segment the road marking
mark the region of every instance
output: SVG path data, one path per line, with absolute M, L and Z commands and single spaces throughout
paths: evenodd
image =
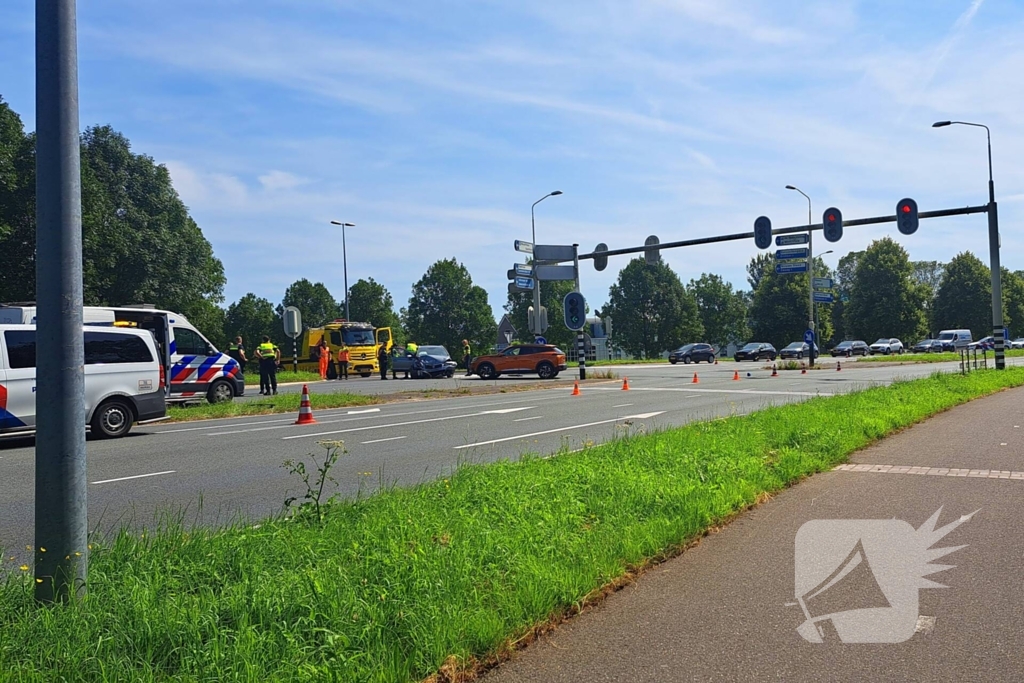
M 117 478 L 105 480 L 93 481 L 92 484 L 101 484 L 117 482 L 136 479 L 169 474 L 177 472 L 172 470 L 173 471 L 165 471 Z
M 931 632 L 934 628 L 936 620 L 936 617 L 932 616 L 926 616 L 920 615 L 916 623 L 915 633 L 927 634 Z
M 455 415 L 451 415 L 443 417 L 367 426 L 307 434 L 301 434 L 290 436 L 282 437 L 282 440 L 289 440 L 303 438 L 309 438 L 361 431 L 390 428 L 419 424 L 477 417 L 492 414 L 501 414 L 529 409 L 531 407 L 524 407 L 522 408 L 510 409 L 503 411 L 482 411 L 474 413 Z M 214 434 L 209 436 L 215 436 L 220 434 Z
M 805 392 L 740 389 L 733 390 L 729 389 L 702 389 L 671 387 L 631 387 L 631 391 L 665 391 L 691 393 L 716 393 L 735 394 L 758 395 L 772 395 L 805 396 L 814 397 L 821 396 L 825 397 L 834 395 L 829 392 Z M 599 387 L 591 387 L 590 391 L 619 391 L 619 389 Z
M 611 406 L 614 408 L 618 408 L 629 407 L 633 405 L 634 404 L 630 403 L 628 404 L 619 404 L 621 405 Z
M 346 415 L 354 415 L 380 412 L 380 408 L 370 408 L 372 409 L 358 410 L 351 410 L 346 413 Z
M 665 411 L 654 412 L 617 418 L 594 422 L 569 426 L 509 437 L 468 444 L 454 447 L 455 450 L 468 448 L 530 438 L 536 436 L 578 429 L 626 420 L 647 419 L 661 414 Z
M 405 439 L 408 437 L 406 436 L 398 436 L 396 437 L 392 437 L 361 442 L 362 445 L 372 444 L 391 441 Z
M 481 415 L 500 414 L 505 414 L 512 413 L 535 408 L 534 406 L 528 406 L 526 407 L 522 407 L 506 409 L 484 411 L 480 413 Z
M 528 421 L 531 420 L 540 419 L 544 416 L 540 415 L 537 415 L 539 416 L 534 416 L 516 419 L 512 421 L 515 422 Z
M 918 466 L 854 464 L 847 464 L 836 466 L 835 471 L 898 474 L 909 474 L 956 477 L 1024 480 L 1024 471 L 1009 471 L 982 469 L 942 468 Z

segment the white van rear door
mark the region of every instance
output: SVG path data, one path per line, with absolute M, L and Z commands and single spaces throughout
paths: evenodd
M 4 368 L 5 377 L 0 379 L 0 428 L 9 429 L 35 426 L 35 393 L 36 389 L 35 376 L 35 330 L 22 330 L 6 330 L 2 333 L 4 338 L 3 348 Z

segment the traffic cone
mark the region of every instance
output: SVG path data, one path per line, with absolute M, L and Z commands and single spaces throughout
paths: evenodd
M 837 361 L 837 371 L 841 371 L 841 362 L 839 361 Z
M 774 377 L 777 377 L 778 375 L 777 368 L 775 364 L 773 364 L 772 375 L 770 376 Z
M 298 425 L 307 424 L 315 424 L 316 420 L 314 419 L 310 404 L 310 400 L 307 386 L 304 383 L 302 393 L 300 407 L 298 418 L 294 424 Z
M 573 396 L 580 396 L 581 394 L 578 381 L 575 381 L 573 390 L 571 394 Z
M 719 364 L 718 360 L 716 357 L 714 364 L 717 365 Z
M 740 379 L 740 377 L 738 371 L 734 371 L 733 381 L 739 381 Z
M 623 382 L 622 389 L 623 390 L 629 390 L 630 388 L 628 382 L 628 377 L 626 377 Z
M 691 383 L 696 384 L 700 383 L 699 382 L 698 376 L 696 372 L 695 372 Z

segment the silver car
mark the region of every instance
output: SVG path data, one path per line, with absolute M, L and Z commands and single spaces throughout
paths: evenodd
M 895 353 L 901 354 L 905 351 L 902 342 L 896 338 L 881 338 L 869 346 L 869 350 L 872 355 L 877 354 L 889 355 Z

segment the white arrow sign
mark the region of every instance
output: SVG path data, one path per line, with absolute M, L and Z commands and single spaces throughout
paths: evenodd
M 456 450 L 517 440 L 527 439 L 532 437 L 567 431 L 616 422 L 628 420 L 636 420 L 649 419 L 664 413 L 664 411 L 640 414 L 581 424 L 579 424 L 532 433 L 463 445 L 454 447 L 455 451 Z

